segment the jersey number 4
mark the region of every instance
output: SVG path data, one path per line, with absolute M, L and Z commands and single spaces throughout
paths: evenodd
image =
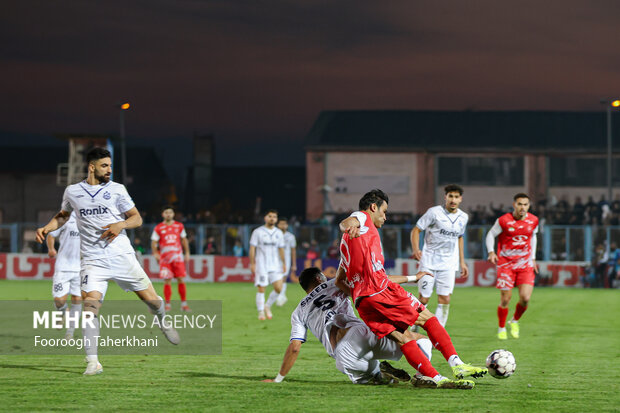
M 313 301 L 314 305 L 318 307 L 323 311 L 330 309 L 335 306 L 335 301 L 331 299 L 326 299 L 326 295 L 322 295 L 318 297 Z

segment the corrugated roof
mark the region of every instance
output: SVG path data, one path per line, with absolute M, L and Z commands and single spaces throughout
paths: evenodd
M 473 152 L 506 150 L 566 152 L 584 151 L 593 152 L 606 151 L 606 118 L 604 112 L 501 111 L 422 111 L 386 110 L 382 111 L 327 111 L 321 112 L 306 139 L 306 148 L 311 149 L 330 149 L 334 150 L 371 149 L 385 150 L 404 149 L 434 151 L 464 151 Z M 614 111 L 613 118 L 613 133 L 616 152 L 620 141 L 620 116 Z

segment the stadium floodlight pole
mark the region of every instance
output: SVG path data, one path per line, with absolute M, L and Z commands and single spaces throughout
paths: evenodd
M 127 184 L 127 173 L 126 150 L 125 123 L 124 114 L 130 107 L 129 102 L 125 102 L 118 105 L 120 109 L 120 123 L 119 127 L 120 129 L 121 151 L 121 157 L 122 179 L 122 184 L 126 186 Z
M 610 206 L 612 202 L 612 154 L 612 128 L 611 111 L 612 107 L 616 108 L 620 107 L 620 100 L 610 100 L 601 100 L 601 103 L 606 106 L 606 124 L 607 146 L 607 200 Z

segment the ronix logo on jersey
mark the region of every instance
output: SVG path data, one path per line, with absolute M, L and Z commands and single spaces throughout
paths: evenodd
M 526 235 L 518 235 L 512 237 L 512 242 L 514 246 L 519 246 L 526 245 L 527 241 L 529 237 Z
M 106 207 L 98 206 L 100 207 L 92 208 L 83 208 L 79 210 L 79 212 L 82 217 L 92 215 L 102 215 L 108 213 L 108 208 Z
M 445 235 L 451 237 L 459 237 L 459 233 L 458 233 L 455 231 L 449 231 L 442 229 L 440 229 L 440 233 L 441 235 Z

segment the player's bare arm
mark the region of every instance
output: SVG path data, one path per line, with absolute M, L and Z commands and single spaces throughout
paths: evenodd
M 351 293 L 350 288 L 347 283 L 347 281 L 346 272 L 342 266 L 340 266 L 337 271 L 336 277 L 335 284 L 345 295 L 350 296 L 351 296 Z
M 157 262 L 159 262 L 160 258 L 160 254 L 158 246 L 158 241 L 153 241 L 155 240 L 151 241 L 151 247 L 152 253 Z
M 419 239 L 421 230 L 416 226 L 412 229 L 410 237 L 412 247 L 413 257 L 414 258 L 419 261 L 422 257 L 422 252 L 419 247 Z
M 48 256 L 52 258 L 56 256 L 57 254 L 57 252 L 54 246 L 55 239 L 53 236 L 49 235 L 48 234 L 46 240 L 48 251 Z
M 467 266 L 464 255 L 464 241 L 463 237 L 459 237 L 458 242 L 460 265 L 461 270 L 460 271 L 460 277 L 463 278 L 467 278 L 469 274 L 468 266 Z
M 283 247 L 279 248 L 278 249 L 279 256 L 282 264 L 282 273 L 285 274 L 286 272 L 285 253 L 285 251 Z
M 266 379 L 261 381 L 270 383 L 277 382 L 281 382 L 285 376 L 289 373 L 297 359 L 301 348 L 302 341 L 296 340 L 292 340 L 286 350 L 284 357 L 278 376 L 274 379 Z
M 340 222 L 339 227 L 341 232 L 348 233 L 351 238 L 355 238 L 360 236 L 360 221 L 355 217 L 349 217 L 344 220 Z
M 45 226 L 37 229 L 36 232 L 36 241 L 41 244 L 45 241 L 47 234 L 59 228 L 66 223 L 70 216 L 70 212 L 62 210 L 54 216 Z
M 425 271 L 421 271 L 417 273 L 417 274 L 409 276 L 397 275 L 387 275 L 390 281 L 391 281 L 398 284 L 409 283 L 413 282 L 416 283 L 424 276 L 427 275 L 433 277 L 433 274 L 429 272 Z
M 123 221 L 107 225 L 101 228 L 107 230 L 102 234 L 101 238 L 108 241 L 112 241 L 120 234 L 122 230 L 127 229 L 133 229 L 141 226 L 143 221 L 141 216 L 139 212 L 136 207 L 135 207 L 125 212 L 127 218 Z
M 186 262 L 189 262 L 190 256 L 190 252 L 189 243 L 187 237 L 183 237 L 182 239 L 181 237 L 181 242 L 184 253 L 184 257 Z
M 255 261 L 256 251 L 256 247 L 252 245 L 250 245 L 249 251 L 250 267 L 252 274 L 256 274 L 256 266 Z

